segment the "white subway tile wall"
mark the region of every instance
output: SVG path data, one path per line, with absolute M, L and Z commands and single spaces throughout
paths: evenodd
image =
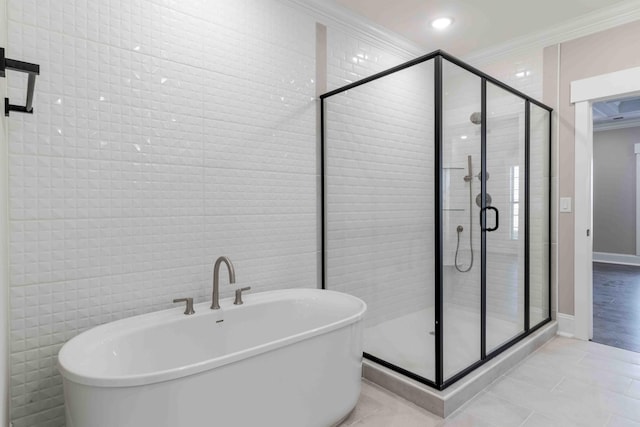
M 368 305 L 367 326 L 374 326 L 384 321 L 431 306 L 434 300 L 434 156 L 433 61 L 428 61 L 326 99 L 326 133 L 325 148 L 326 154 L 327 288 L 359 295 Z
M 358 295 L 369 304 L 366 326 L 372 326 L 406 313 L 424 308 L 433 303 L 433 238 L 430 226 L 433 222 L 433 201 L 428 189 L 433 187 L 433 172 L 429 165 L 433 163 L 433 134 L 432 87 L 433 75 L 431 63 L 414 67 L 325 100 L 327 193 L 327 288 Z M 335 30 L 328 33 L 328 89 L 335 89 L 407 61 L 413 57 L 397 52 L 391 52 L 361 40 L 355 40 L 344 32 Z
M 9 0 L 9 56 L 41 64 L 33 116 L 12 115 L 10 121 L 11 410 L 14 427 L 64 426 L 62 383 L 55 366 L 57 352 L 65 341 L 92 326 L 128 316 L 170 307 L 172 298 L 190 296 L 201 302 L 210 300 L 212 263 L 219 255 L 228 255 L 236 266 L 238 286 L 252 285 L 252 292 L 275 288 L 317 287 L 315 19 L 285 2 L 270 0 L 171 1 L 167 0 L 71 0 L 67 1 Z M 24 82 L 17 76 L 10 76 L 10 97 L 18 103 L 24 95 Z M 233 291 L 223 270 L 221 289 L 224 298 Z
M 388 69 L 414 58 L 415 56 L 375 45 L 371 42 L 355 38 L 344 31 L 335 28 L 327 34 L 327 46 L 328 90 L 336 89 L 371 75 Z

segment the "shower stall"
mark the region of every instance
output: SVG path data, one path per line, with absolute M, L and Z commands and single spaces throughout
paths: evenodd
M 417 59 L 322 95 L 322 259 L 323 287 L 356 295 L 370 306 L 365 323 L 365 357 L 441 391 L 550 321 L 550 172 L 551 108 L 439 50 Z

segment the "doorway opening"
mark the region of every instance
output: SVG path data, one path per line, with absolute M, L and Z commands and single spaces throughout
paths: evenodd
M 571 101 L 575 108 L 575 139 L 574 176 L 575 180 L 574 195 L 574 269 L 573 273 L 574 295 L 574 318 L 571 327 L 572 335 L 579 339 L 588 340 L 593 339 L 593 241 L 592 237 L 593 223 L 593 124 L 593 104 L 601 101 L 622 100 L 640 96 L 640 66 L 571 82 Z
M 640 217 L 640 182 L 640 97 L 623 97 L 593 103 L 593 263 L 593 334 L 592 341 L 640 353 Z

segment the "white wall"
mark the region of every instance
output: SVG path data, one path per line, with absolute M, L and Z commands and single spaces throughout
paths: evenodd
M 159 1 L 118 2 L 91 0 L 84 2 L 47 2 L 11 0 L 9 6 L 9 56 L 41 64 L 34 116 L 13 115 L 10 120 L 11 336 L 11 407 L 14 426 L 64 425 L 62 390 L 54 360 L 62 343 L 81 331 L 103 322 L 172 306 L 174 297 L 192 296 L 199 302 L 210 300 L 212 264 L 217 256 L 228 255 L 236 265 L 238 286 L 252 285 L 254 292 L 273 288 L 316 287 L 316 240 L 314 56 L 315 22 L 310 17 L 276 1 L 163 2 Z M 18 79 L 10 79 L 12 98 L 24 93 Z M 229 296 L 233 289 L 223 273 L 222 296 Z
M 596 131 L 593 136 L 593 248 L 594 252 L 636 255 L 636 160 L 634 145 L 640 142 L 640 136 L 639 127 L 610 130 Z
M 192 295 L 198 302 L 210 299 L 212 264 L 217 255 L 229 255 L 236 267 L 238 286 L 252 285 L 252 292 L 276 288 L 317 286 L 317 200 L 316 181 L 315 20 L 311 13 L 285 1 L 267 0 L 166 2 L 162 0 L 40 2 L 36 0 L 9 0 L 9 56 L 41 64 L 41 74 L 36 84 L 35 116 L 13 115 L 9 121 L 11 358 L 11 416 L 15 427 L 64 426 L 62 387 L 55 365 L 57 351 L 66 340 L 95 325 L 128 316 L 170 307 L 172 298 Z M 378 46 L 330 20 L 328 24 L 330 50 L 329 87 L 339 86 L 346 79 L 367 75 L 408 59 L 407 53 L 383 43 Z M 350 63 L 348 58 L 367 50 L 378 58 L 368 66 Z M 10 78 L 10 97 L 23 97 L 23 82 Z M 229 296 L 233 289 L 222 276 L 222 297 Z
M 326 133 L 325 146 L 326 155 L 327 249 L 327 287 L 359 296 L 368 304 L 367 326 L 432 306 L 435 296 L 434 257 L 434 154 L 433 61 L 429 61 L 331 97 L 325 100 Z M 349 53 L 348 59 L 360 67 L 359 76 L 383 65 L 376 59 L 384 53 L 361 45 Z M 336 38 L 330 38 L 330 46 L 342 45 Z
M 8 235 L 8 161 L 7 134 L 7 121 L 2 110 L 0 117 L 0 422 L 2 426 L 8 425 L 9 415 L 9 371 L 8 367 L 9 353 L 8 345 L 9 333 L 8 320 L 9 316 L 8 293 L 9 286 L 8 253 L 9 242 Z M 0 47 L 5 47 L 7 40 L 6 24 L 7 20 L 6 13 L 6 0 L 0 0 Z M 6 97 L 6 79 L 0 78 L 0 101 Z

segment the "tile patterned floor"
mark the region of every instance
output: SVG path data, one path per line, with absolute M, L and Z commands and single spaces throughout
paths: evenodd
M 600 263 L 593 263 L 593 325 L 594 333 L 592 341 L 633 351 L 640 352 L 640 267 L 623 265 Z
M 518 427 L 591 427 L 640 427 L 640 354 L 595 343 L 556 337 L 467 403 L 451 416 L 444 420 L 364 380 L 360 400 L 354 412 L 340 427 Z

